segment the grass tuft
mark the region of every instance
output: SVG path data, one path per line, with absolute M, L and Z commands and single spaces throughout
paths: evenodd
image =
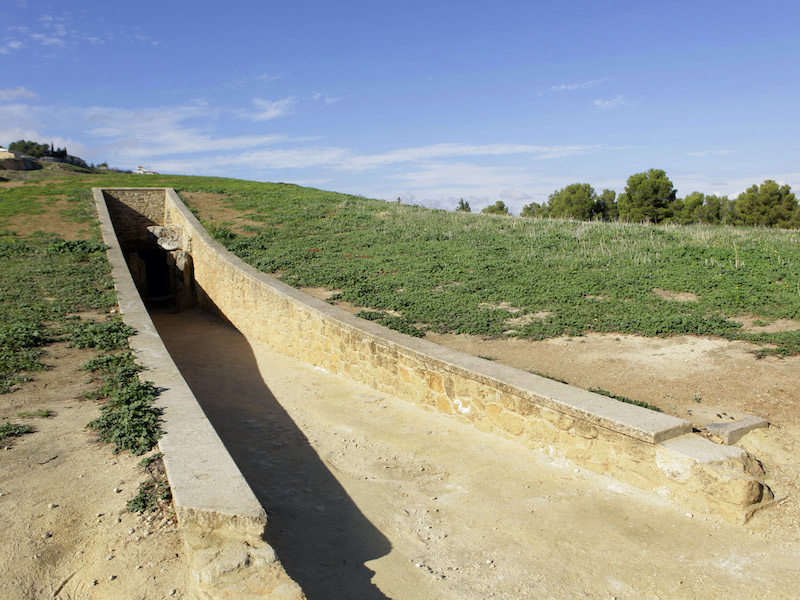
M 10 437 L 16 437 L 25 434 L 31 433 L 35 431 L 33 427 L 25 424 L 13 424 L 8 421 L 4 425 L 0 425 L 0 441 Z
M 603 389 L 597 388 L 589 388 L 588 391 L 609 397 L 625 403 L 634 405 L 657 412 L 663 412 L 659 407 L 644 401 L 635 400 L 622 396 L 611 393 Z

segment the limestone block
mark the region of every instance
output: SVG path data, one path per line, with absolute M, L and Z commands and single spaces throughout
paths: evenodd
M 598 435 L 598 427 L 581 420 L 575 420 L 573 426 L 568 431 L 573 435 L 587 439 L 595 439 Z
M 441 374 L 437 372 L 433 371 L 426 372 L 425 382 L 426 386 L 431 389 L 435 393 L 445 393 L 445 389 L 443 379 Z
M 455 389 L 454 378 L 450 374 L 444 375 L 444 384 L 445 392 L 450 400 L 455 397 Z
M 435 397 L 435 404 L 438 411 L 447 414 L 453 414 L 453 408 L 448 397 L 443 394 L 436 394 Z
M 517 404 L 517 396 L 506 392 L 498 392 L 499 401 L 501 405 L 505 408 L 509 410 L 515 411 Z
M 500 415 L 500 423 L 503 430 L 507 433 L 513 436 L 519 436 L 523 434 L 525 429 L 525 421 L 522 417 L 504 410 Z
M 552 424 L 557 428 L 561 430 L 568 430 L 574 427 L 576 420 L 573 418 L 563 413 L 542 407 L 541 412 L 541 416 L 548 422 Z
M 501 426 L 501 419 L 502 407 L 498 404 L 493 403 L 485 405 L 484 410 L 485 415 L 492 425 Z
M 257 547 L 236 541 L 220 541 L 218 545 L 199 548 L 192 548 L 192 541 L 188 541 L 189 553 L 192 558 L 192 570 L 197 592 L 209 600 L 231 600 L 245 598 L 268 598 L 276 600 L 303 600 L 305 597 L 298 585 L 288 577 L 271 547 L 265 543 Z
M 765 419 L 749 415 L 731 422 L 713 423 L 708 424 L 707 428 L 710 434 L 719 437 L 722 442 L 727 445 L 731 445 L 737 442 L 747 433 L 757 428 L 766 428 L 770 424 Z
M 542 408 L 537 404 L 528 398 L 518 396 L 515 403 L 514 410 L 523 417 L 532 418 L 542 418 Z

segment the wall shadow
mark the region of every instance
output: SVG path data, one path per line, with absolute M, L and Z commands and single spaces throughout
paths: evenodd
M 282 407 L 262 378 L 251 346 L 237 329 L 196 309 L 173 314 L 153 314 L 152 318 L 165 345 L 227 449 L 268 514 L 267 540 L 275 549 L 288 574 L 300 585 L 309 600 L 389 600 L 370 580 L 374 574 L 364 563 L 389 553 L 391 543 L 361 512 L 324 464 L 305 436 Z

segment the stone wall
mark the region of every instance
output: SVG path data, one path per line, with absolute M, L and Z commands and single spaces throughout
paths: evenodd
M 153 193 L 153 207 L 163 206 L 163 225 L 182 231 L 184 250 L 192 255 L 196 296 L 201 303 L 221 313 L 248 338 L 259 341 L 326 370 L 367 384 L 378 390 L 445 413 L 493 434 L 516 439 L 521 443 L 645 489 L 653 490 L 695 510 L 708 510 L 741 522 L 772 500 L 772 492 L 758 480 L 763 473 L 758 462 L 739 447 L 718 445 L 693 433 L 690 422 L 637 407 L 414 338 L 358 318 L 292 288 L 248 266 L 211 239 L 173 191 Z M 115 190 L 106 190 L 106 196 L 120 197 Z M 144 212 L 152 215 L 158 210 L 148 206 Z
M 163 221 L 165 195 L 163 188 L 147 189 L 128 188 L 116 190 L 112 193 L 102 192 L 108 209 L 117 238 L 126 252 L 144 249 L 148 248 L 148 227 L 158 225 Z
M 147 230 L 140 236 L 132 227 L 163 220 L 165 190 L 115 190 L 108 195 L 95 188 L 94 195 L 104 241 L 109 247 L 108 254 L 121 314 L 125 322 L 137 331 L 129 342 L 138 362 L 145 368 L 144 376 L 160 389 L 158 404 L 164 411 L 164 435 L 159 442 L 169 481 L 194 586 L 195 597 L 205 600 L 231 600 L 235 598 L 279 598 L 287 600 L 303 600 L 305 596 L 299 587 L 286 573 L 271 547 L 264 539 L 267 515 L 225 447 L 165 348 L 139 294 L 125 260 L 115 229 L 134 242 L 147 237 Z M 108 208 L 113 206 L 117 221 L 113 225 Z M 140 213 L 124 204 L 128 200 L 144 212 Z

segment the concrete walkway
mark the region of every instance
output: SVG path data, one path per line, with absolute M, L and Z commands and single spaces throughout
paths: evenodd
M 288 572 L 311 600 L 395 600 L 515 598 L 793 598 L 800 587 L 800 546 L 760 527 L 758 516 L 747 526 L 734 526 L 712 516 L 691 515 L 658 497 L 481 432 L 438 413 L 427 411 L 301 363 L 260 345 L 252 345 L 235 330 L 197 311 L 152 316 L 160 335 L 228 449 L 268 514 L 268 538 Z

